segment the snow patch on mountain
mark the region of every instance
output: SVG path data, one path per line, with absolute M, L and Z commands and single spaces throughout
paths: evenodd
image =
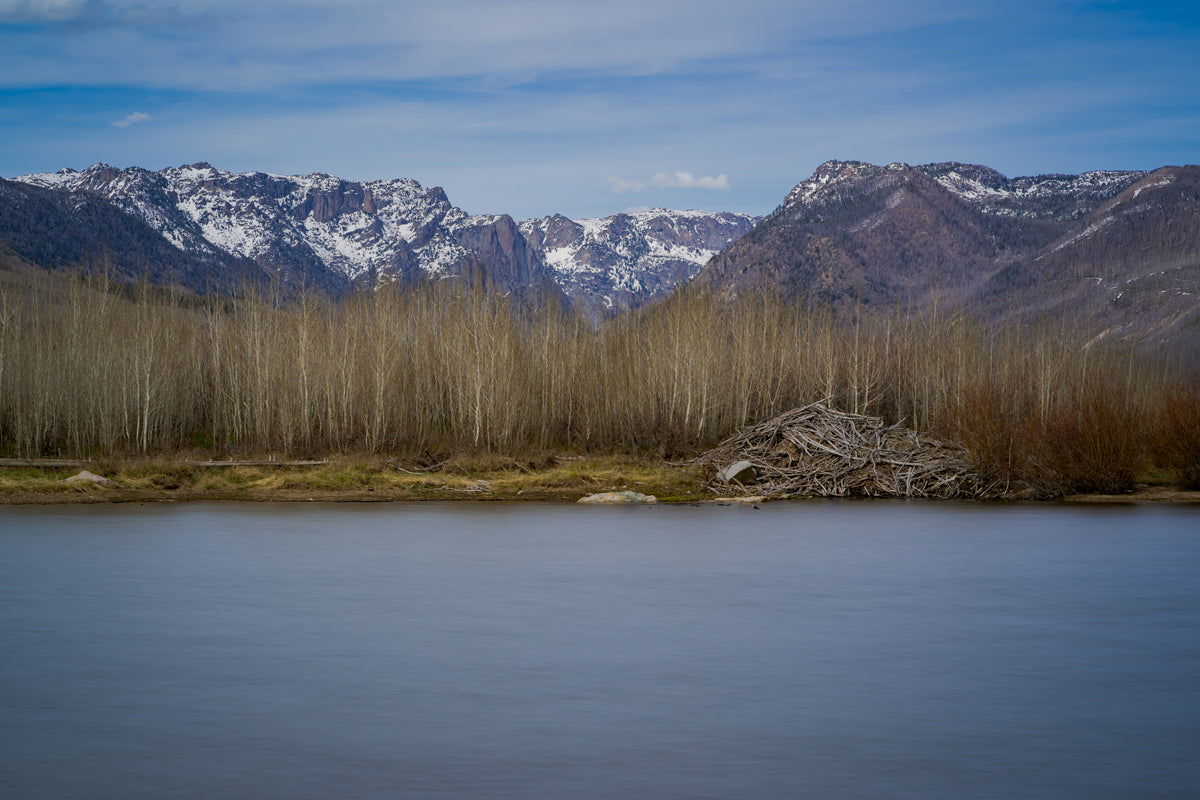
M 1057 252 L 1080 240 L 1088 238 L 1102 230 L 1116 221 L 1116 217 L 1110 216 L 1102 219 L 1088 226 L 1082 231 L 1074 235 L 1053 247 L 1052 252 Z M 1034 260 L 1041 260 L 1044 256 L 1039 256 Z
M 575 221 L 557 216 L 517 223 L 503 215 L 471 215 L 451 205 L 441 188 L 426 188 L 411 179 L 352 182 L 322 172 L 290 177 L 259 172 L 232 173 L 203 162 L 153 172 L 138 168 L 118 169 L 102 162 L 80 172 L 70 170 L 21 176 L 18 180 L 50 189 L 97 194 L 148 223 L 173 245 L 188 252 L 222 253 L 248 259 L 278 271 L 298 270 L 305 275 L 317 265 L 350 284 L 377 276 L 398 277 L 418 271 L 431 276 L 444 275 L 465 264 L 504 261 L 499 270 L 509 280 L 541 281 L 536 275 L 548 275 L 571 297 L 585 306 L 599 302 L 625 307 L 668 293 L 695 275 L 711 257 L 749 230 L 756 220 L 749 215 L 660 209 Z
M 879 171 L 881 168 L 864 162 L 831 160 L 822 164 L 816 169 L 811 177 L 797 185 L 784 200 L 782 208 L 791 208 L 797 206 L 810 206 L 822 200 L 836 186 L 864 175 Z
M 954 162 L 935 163 L 912 167 L 898 161 L 882 167 L 859 161 L 835 161 L 822 163 L 808 179 L 800 183 L 789 194 L 780 209 L 814 208 L 851 189 L 859 179 L 878 176 L 887 181 L 889 173 L 912 171 L 924 173 L 960 199 L 988 214 L 1026 218 L 1074 219 L 1087 213 L 1102 202 L 1113 197 L 1146 174 L 1138 171 L 1093 171 L 1075 175 L 1052 174 L 1011 179 L 988 167 Z
M 1054 174 L 1009 178 L 987 167 L 948 162 L 917 167 L 959 198 L 991 215 L 1030 218 L 1073 219 L 1090 212 L 1096 205 L 1116 195 L 1143 176 L 1145 172 L 1101 170 L 1072 175 Z
M 1144 191 L 1148 189 L 1158 188 L 1170 185 L 1174 180 L 1174 176 L 1167 175 L 1158 181 L 1140 186 L 1133 192 L 1133 199 L 1135 199 Z
M 81 172 L 66 171 L 20 176 L 18 180 L 53 189 L 90 192 L 101 195 L 147 222 L 178 248 L 189 250 L 211 248 L 268 264 L 287 259 L 290 251 L 310 252 L 331 271 L 353 282 L 370 273 L 391 274 L 414 256 L 417 268 L 434 275 L 452 268 L 470 253 L 454 240 L 467 229 L 495 224 L 496 216 L 473 217 L 451 206 L 440 188 L 426 189 L 415 181 L 404 179 L 356 183 L 323 173 L 300 176 L 283 176 L 257 172 L 233 173 L 200 163 L 150 172 L 136 168 L 121 170 L 100 163 Z
M 667 294 L 696 275 L 711 258 L 751 229 L 757 220 L 749 215 L 719 212 L 654 209 L 599 218 L 569 219 L 559 216 L 521 221 L 520 230 L 556 274 L 558 282 L 570 298 L 594 310 L 602 308 L 626 308 Z

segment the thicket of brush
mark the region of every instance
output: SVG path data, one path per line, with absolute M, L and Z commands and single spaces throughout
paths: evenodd
M 845 411 L 875 415 L 966 444 L 987 476 L 1067 491 L 1129 488 L 1138 470 L 1156 464 L 1197 480 L 1200 395 L 1136 359 L 1090 348 L 1067 331 L 989 330 L 961 315 L 933 309 L 920 313 L 859 314 L 849 320 L 773 298 L 748 296 L 729 304 L 697 291 L 593 328 L 557 304 L 521 302 L 468 281 L 389 286 L 334 300 L 314 293 L 285 299 L 265 292 L 202 301 L 153 289 L 116 286 L 101 278 L 0 288 L 0 452 L 15 456 L 144 454 L 200 448 L 222 454 L 261 453 L 302 456 L 341 451 L 413 455 L 428 451 L 633 450 L 677 459 L 711 445 L 738 428 L 799 405 L 822 400 Z

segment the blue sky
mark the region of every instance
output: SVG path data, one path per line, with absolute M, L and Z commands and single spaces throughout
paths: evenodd
M 508 213 L 519 219 L 559 212 L 577 218 L 648 206 L 766 212 L 828 158 L 917 163 L 950 160 L 987 164 L 1011 176 L 1096 169 L 1142 169 L 1200 161 L 1200 5 L 1195 2 L 1062 2 L 825 0 L 593 0 L 447 0 L 414 2 L 378 0 L 0 0 L 0 177 L 105 162 L 154 169 L 204 160 L 224 169 L 295 174 L 322 171 L 353 179 L 408 177 L 445 188 L 451 201 L 472 213 Z

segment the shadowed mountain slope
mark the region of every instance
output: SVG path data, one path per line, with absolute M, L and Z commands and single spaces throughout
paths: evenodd
M 985 167 L 948 163 L 919 166 L 827 162 L 793 190 L 774 213 L 707 265 L 697 279 L 727 297 L 748 291 L 778 291 L 839 309 L 948 300 L 992 319 L 1014 318 L 1082 326 L 1097 338 L 1125 342 L 1199 364 L 1200 266 L 1200 167 L 1166 167 L 1150 172 L 1100 172 L 1009 179 Z

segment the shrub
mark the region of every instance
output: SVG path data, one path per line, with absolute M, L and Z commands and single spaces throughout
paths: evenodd
M 1176 474 L 1181 489 L 1200 489 L 1200 386 L 1178 383 L 1163 391 L 1156 408 L 1151 437 L 1152 456 L 1159 465 L 1172 469 Z
M 945 430 L 948 436 L 962 443 L 971 453 L 974 468 L 987 481 L 1004 485 L 1025 484 L 1036 486 L 1045 482 L 1036 462 L 1037 425 L 1023 419 L 1012 407 L 1017 399 L 1006 396 L 1000 388 L 992 383 L 974 383 L 965 388 L 947 410 L 948 423 Z
M 1141 461 L 1142 440 L 1140 419 L 1138 413 L 1098 387 L 1094 387 L 1068 406 L 1053 411 L 1046 416 L 1041 425 L 1041 462 L 1063 492 L 1087 492 L 1120 493 L 1134 488 Z

